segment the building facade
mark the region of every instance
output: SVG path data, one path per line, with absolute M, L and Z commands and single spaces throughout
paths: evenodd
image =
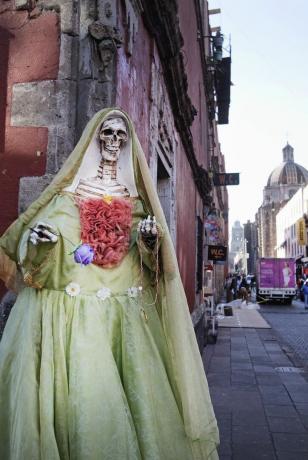
M 177 254 L 181 274 L 191 311 L 195 310 L 203 302 L 202 293 L 203 266 L 207 261 L 204 227 L 205 215 L 214 207 L 222 216 L 225 242 L 228 234 L 228 201 L 226 188 L 213 188 L 210 171 L 224 172 L 224 160 L 218 140 L 217 123 L 228 123 L 230 83 L 230 57 L 215 60 L 213 52 L 215 40 L 209 25 L 210 14 L 207 2 L 177 0 L 78 0 L 7 0 L 0 5 L 0 46 L 2 57 L 0 71 L 2 90 L 0 96 L 0 151 L 1 173 L 0 190 L 4 204 L 0 222 L 1 233 L 40 193 L 50 182 L 76 144 L 88 120 L 101 108 L 113 106 L 123 108 L 132 118 L 148 162 L 168 223 Z M 225 267 L 217 269 L 217 278 L 224 278 Z
M 242 264 L 242 260 L 244 248 L 244 231 L 243 227 L 239 221 L 235 221 L 231 231 L 231 238 L 229 256 L 229 271 L 232 272 L 240 270 L 243 268 Z
M 308 222 L 308 185 L 299 189 L 294 195 L 277 214 L 276 220 L 277 238 L 277 257 L 290 257 L 299 260 L 308 257 L 308 243 L 307 234 L 308 230 L 307 226 Z
M 277 257 L 276 227 L 276 217 L 281 208 L 289 201 L 299 188 L 308 184 L 308 171 L 302 166 L 294 162 L 294 150 L 288 143 L 283 149 L 283 162 L 272 171 L 263 192 L 263 202 L 258 211 L 256 216 L 256 220 L 258 231 L 258 244 L 260 257 Z
M 257 227 L 255 223 L 248 220 L 248 222 L 244 224 L 244 238 L 246 241 L 246 251 L 248 255 L 247 260 L 247 274 L 256 274 L 256 263 L 258 256 L 258 244 L 257 231 Z

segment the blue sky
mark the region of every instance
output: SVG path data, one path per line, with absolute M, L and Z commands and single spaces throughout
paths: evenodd
M 227 172 L 240 172 L 240 186 L 228 187 L 229 195 L 230 222 L 231 227 L 236 219 L 244 223 L 249 219 L 253 222 L 255 213 L 262 202 L 263 190 L 271 171 L 282 162 L 282 149 L 288 141 L 294 148 L 295 161 L 308 169 L 308 0 L 209 0 L 209 8 L 221 8 L 222 13 L 210 16 L 211 26 L 220 26 L 225 37 L 224 47 L 228 47 L 230 35 L 232 48 L 232 80 L 229 125 L 219 126 L 219 135 L 222 151 L 225 156 Z

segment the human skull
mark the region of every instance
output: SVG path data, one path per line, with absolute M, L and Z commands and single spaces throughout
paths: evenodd
M 101 142 L 102 157 L 106 160 L 111 161 L 117 161 L 119 156 L 121 147 L 127 141 L 128 137 L 127 128 L 125 123 L 123 119 L 118 117 L 108 119 L 103 123 L 99 133 L 99 138 Z

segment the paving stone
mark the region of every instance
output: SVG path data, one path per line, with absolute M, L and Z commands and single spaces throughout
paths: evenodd
M 268 421 L 271 433 L 304 433 L 306 432 L 308 437 L 308 434 L 304 426 L 299 417 L 268 417 Z
M 268 342 L 270 343 L 265 343 L 264 346 L 266 350 L 271 352 L 273 351 L 277 351 L 281 352 L 281 346 L 276 342 Z
M 275 374 L 276 376 L 276 372 L 272 365 L 262 365 L 254 364 L 253 366 L 254 370 L 256 373 L 260 373 L 265 374 L 263 373 Z
M 250 360 L 250 355 L 248 353 L 240 351 L 231 351 L 231 361 L 236 361 L 247 360 L 248 363 Z
M 281 353 L 272 352 L 274 353 L 269 353 L 269 357 L 271 360 L 275 365 L 276 366 L 292 366 L 292 364 L 290 360 L 285 354 L 280 352 Z
M 264 412 L 262 408 L 258 410 L 242 409 L 234 409 L 232 412 L 232 426 L 242 426 L 247 427 L 266 426 L 267 420 Z
M 288 393 L 283 385 L 259 385 L 259 388 L 265 405 L 266 404 L 292 404 L 291 400 Z
M 227 367 L 230 366 L 230 358 L 229 356 L 221 357 L 216 357 L 215 354 L 212 358 L 211 363 L 212 365 L 219 366 Z
M 304 376 L 298 373 L 290 373 L 278 372 L 276 371 L 282 383 L 286 384 L 285 385 L 294 383 L 295 384 L 301 384 L 306 383 Z
M 307 433 L 300 434 L 278 433 L 279 434 L 274 433 L 273 436 L 275 446 L 277 451 L 288 452 L 303 452 L 307 453 L 307 459 L 308 457 L 308 438 Z
M 235 370 L 237 371 L 233 371 L 231 375 L 231 380 L 232 384 L 235 383 L 254 384 L 256 384 L 256 380 L 254 374 L 254 372 L 249 370 Z
M 293 401 L 297 403 L 308 403 L 308 383 L 301 384 L 297 384 L 291 383 L 293 384 L 285 384 L 286 387 Z
M 274 374 L 257 374 L 256 379 L 257 377 L 257 383 L 260 385 L 276 385 L 274 384 L 280 385 L 281 383 L 280 377 Z
M 308 403 L 295 403 L 295 406 L 298 412 L 304 414 L 308 414 Z
M 248 446 L 239 444 L 233 446 L 233 451 L 232 460 L 277 460 L 273 449 L 268 448 L 268 446 Z
M 272 360 L 268 357 L 251 357 L 251 361 L 253 364 L 254 365 L 272 365 Z
M 240 362 L 232 361 L 231 363 L 232 371 L 237 370 L 253 370 L 253 366 L 252 365 L 250 362 L 244 362 L 246 361 Z
M 287 452 L 282 452 L 278 451 L 276 453 L 278 460 L 307 460 L 307 455 L 306 453 L 302 453 L 296 452 L 297 453 Z
M 293 405 L 265 405 L 264 407 L 266 415 L 270 417 L 296 417 L 297 413 Z
M 308 431 L 308 414 L 299 414 L 300 419 L 307 431 Z M 307 435 L 308 437 L 308 432 Z
M 232 426 L 232 441 L 234 444 L 238 444 L 250 446 L 261 446 L 259 445 L 267 446 L 269 449 L 272 445 L 272 442 L 269 430 L 267 425 L 251 426 Z
M 221 385 L 230 385 L 230 373 L 226 373 L 211 372 L 211 371 L 207 373 L 207 378 L 209 385 L 214 385 L 214 386 L 218 384 Z

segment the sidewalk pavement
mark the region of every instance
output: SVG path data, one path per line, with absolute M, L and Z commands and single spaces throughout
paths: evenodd
M 292 355 L 281 345 L 271 329 L 235 328 L 220 328 L 216 345 L 207 345 L 204 350 L 203 358 L 213 404 L 220 431 L 221 445 L 219 449 L 220 460 L 308 460 L 308 369 L 292 362 Z

